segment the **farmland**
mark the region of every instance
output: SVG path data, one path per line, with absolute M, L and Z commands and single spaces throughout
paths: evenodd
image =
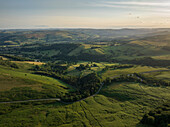
M 107 30 L 70 29 L 66 30 L 11 30 L 0 31 L 1 38 L 0 39 L 0 121 L 0 127 L 51 127 L 82 127 L 154 127 L 156 122 L 162 122 L 156 119 L 157 113 L 161 119 L 163 115 L 168 116 L 168 104 L 170 96 L 170 79 L 169 38 L 170 36 L 169 29 L 137 29 Z M 165 121 L 165 127 L 170 123 Z M 149 112 L 157 112 L 154 114 Z M 162 111 L 166 108 L 167 111 Z M 158 113 L 159 108 L 161 111 Z

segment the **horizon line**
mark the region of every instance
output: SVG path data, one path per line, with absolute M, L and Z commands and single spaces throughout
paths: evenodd
M 75 27 L 69 28 L 71 27 L 60 27 L 62 28 L 58 27 L 59 28 L 52 27 L 48 27 L 50 28 L 0 28 L 0 30 L 43 30 L 58 29 L 109 29 L 107 30 L 112 29 L 110 30 L 119 29 L 170 29 L 170 27 L 123 27 L 115 28 L 117 27 L 113 28 L 95 28 L 89 27 L 85 28 L 81 27 L 77 28 Z

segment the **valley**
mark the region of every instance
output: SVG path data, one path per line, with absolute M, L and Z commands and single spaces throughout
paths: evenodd
M 170 109 L 169 111 L 170 91 L 170 39 L 170 29 L 122 29 L 118 30 L 94 29 L 58 29 L 56 30 L 0 30 L 0 120 L 0 127 L 57 127 L 131 127 L 167 127 L 170 125 L 169 121 Z

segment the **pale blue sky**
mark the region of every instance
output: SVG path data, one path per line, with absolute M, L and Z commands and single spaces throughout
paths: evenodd
M 107 28 L 142 27 L 170 27 L 170 0 L 0 0 L 0 28 L 60 28 Z

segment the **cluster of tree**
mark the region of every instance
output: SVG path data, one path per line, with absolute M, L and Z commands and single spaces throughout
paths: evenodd
M 83 53 L 81 53 L 76 56 L 70 56 L 66 54 L 62 54 L 54 55 L 50 58 L 54 60 L 58 60 L 73 61 L 87 61 L 102 62 L 110 62 L 112 61 L 110 56 L 109 55 L 97 54 Z M 43 58 L 44 60 L 44 57 Z
M 141 79 L 139 78 L 134 74 L 131 74 L 127 75 L 121 75 L 118 77 L 116 77 L 112 79 L 108 77 L 106 79 L 104 82 L 107 86 L 108 85 L 114 82 L 125 82 L 123 81 L 132 82 L 141 82 Z
M 13 63 L 7 60 L 2 60 L 2 58 L 0 58 L 0 65 L 6 66 L 18 69 L 20 67 L 15 63 Z
M 85 64 L 80 64 L 78 68 L 77 66 L 76 69 L 80 71 L 88 69 L 90 70 L 92 68 L 88 65 L 90 64 L 84 65 Z
M 121 75 L 118 77 L 112 78 L 114 79 L 106 78 L 107 79 L 103 82 L 105 82 L 105 84 L 110 84 L 114 82 L 121 82 L 125 81 L 130 82 L 137 82 L 149 85 L 158 86 L 170 86 L 170 82 L 165 81 L 163 80 L 157 79 L 153 77 L 151 77 L 141 74 L 133 73 L 135 74 Z
M 126 63 L 139 65 L 150 66 L 155 66 L 166 67 L 170 65 L 170 60 L 157 60 L 150 57 L 145 57 L 143 58 L 137 58 L 132 60 L 128 60 L 120 61 L 122 63 Z
M 62 100 L 70 102 L 76 101 L 90 96 L 96 93 L 100 87 L 101 83 L 101 79 L 98 77 L 96 73 L 92 73 L 88 75 L 81 78 L 78 78 L 77 83 L 76 81 L 77 91 L 73 93 L 69 93 L 62 97 Z
M 1 56 L 3 56 L 9 59 L 16 61 L 32 61 L 32 59 L 19 56 L 17 56 L 6 54 L 1 54 Z
M 155 78 L 155 77 L 148 76 L 143 74 L 135 73 L 136 76 L 143 80 L 142 83 L 147 84 L 153 84 L 155 86 L 170 86 L 170 82 Z
M 96 93 L 99 88 L 101 84 L 101 80 L 99 76 L 95 73 L 92 73 L 87 75 L 83 77 L 78 77 L 68 76 L 52 72 L 48 72 L 36 71 L 38 72 L 34 72 L 34 74 L 37 74 L 51 77 L 62 80 L 62 81 L 67 83 L 71 85 L 76 88 L 76 91 L 65 94 L 67 95 L 61 96 L 61 98 L 62 100 L 70 102 L 79 100 L 83 98 L 87 97 L 94 94 L 95 93 Z
M 101 47 L 99 47 L 91 47 L 91 49 L 97 49 Z
M 90 61 L 101 62 L 101 61 L 105 62 L 109 62 L 113 61 L 111 56 L 107 54 L 91 54 L 90 52 L 88 53 L 83 53 L 83 52 L 78 54 L 74 56 L 67 55 L 69 54 L 69 53 L 79 47 L 82 44 L 71 44 L 65 43 L 63 44 L 47 44 L 25 45 L 13 47 L 4 47 L 0 49 L 0 53 L 3 54 L 14 54 L 17 56 L 22 55 L 22 56 L 27 58 L 34 59 L 41 61 L 45 61 L 43 62 L 49 61 L 53 62 L 58 60 L 71 61 L 79 61 L 81 60 L 86 61 Z M 48 54 L 50 53 L 49 50 L 55 50 L 60 52 L 58 54 L 50 55 Z M 15 60 L 21 60 L 23 59 L 18 58 Z M 47 52 L 44 52 L 45 51 Z
M 1 38 L 2 37 L 0 40 L 1 41 L 0 45 L 12 45 L 13 43 L 5 43 L 7 42 L 11 41 L 9 42 L 14 42 L 14 43 L 19 44 L 19 41 L 16 40 L 15 35 L 11 35 L 5 36 L 7 35 L 3 36 L 2 34 Z
M 149 112 L 149 113 L 144 115 L 143 119 L 141 121 L 142 124 L 153 125 L 151 126 L 158 127 L 169 127 L 170 125 L 170 104 L 169 102 L 162 105 L 163 106 L 158 107 L 154 110 Z
M 40 71 L 36 71 L 32 73 L 36 74 L 46 76 L 61 80 L 64 82 L 65 82 L 73 86 L 76 86 L 76 83 L 78 78 L 73 76 L 68 76 L 58 73 L 52 72 Z
M 103 70 L 113 69 L 121 69 L 130 68 L 134 67 L 134 65 L 130 65 L 124 64 L 123 65 L 119 65 L 107 66 L 102 70 L 105 71 Z
M 68 69 L 69 65 L 68 63 L 67 66 L 61 66 L 60 64 L 56 63 L 50 63 L 49 61 L 49 63 L 39 66 L 37 65 L 33 66 L 32 70 L 34 71 L 38 71 L 53 72 L 63 74 L 65 71 L 66 70 Z
M 162 47 L 163 51 L 164 50 L 170 51 L 170 46 L 166 46 Z
M 24 46 L 19 48 L 20 51 L 23 52 L 33 52 L 37 51 L 41 52 L 42 51 L 53 50 L 60 51 L 62 55 L 63 54 L 67 54 L 73 50 L 79 47 L 81 45 L 79 44 L 71 44 L 65 43 L 63 44 L 45 44 L 41 45 L 41 44 L 37 46 L 33 47 L 26 47 Z
M 109 55 L 97 54 L 83 53 L 82 53 L 77 56 L 77 60 L 89 61 L 100 62 L 110 62 L 111 61 L 111 57 Z

